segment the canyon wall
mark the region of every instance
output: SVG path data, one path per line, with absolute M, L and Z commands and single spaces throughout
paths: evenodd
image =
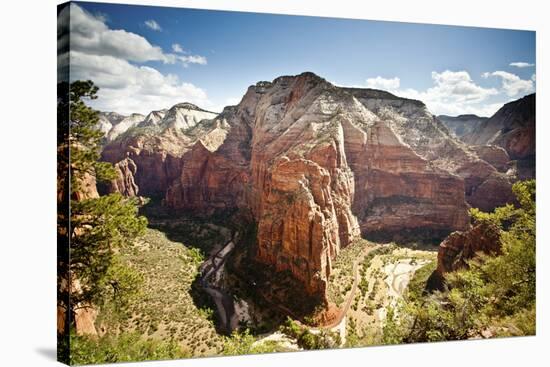
M 493 145 L 501 147 L 506 151 L 512 162 L 512 165 L 520 179 L 528 179 L 535 178 L 536 172 L 536 94 L 531 94 L 524 97 L 506 104 L 501 108 L 489 119 L 481 124 L 469 134 L 465 135 L 462 139 L 467 143 L 471 145 Z
M 286 270 L 303 283 L 306 292 L 324 297 L 333 259 L 359 235 L 368 236 L 378 234 L 406 237 L 421 235 L 438 236 L 468 228 L 468 204 L 483 207 L 502 205 L 513 180 L 505 173 L 500 152 L 477 152 L 450 134 L 448 129 L 430 113 L 422 102 L 401 98 L 386 92 L 366 89 L 336 87 L 313 73 L 304 74 L 280 77 L 271 82 L 260 82 L 250 87 L 237 106 L 226 107 L 220 115 L 186 124 L 167 121 L 168 113 L 153 126 L 122 135 L 105 147 L 104 158 L 118 165 L 119 179 L 111 186 L 127 195 L 162 195 L 166 206 L 205 216 L 231 209 L 244 209 L 250 212 L 257 227 L 256 260 L 280 271 Z M 494 196 L 479 195 L 493 189 Z M 180 121 L 189 121 L 180 115 Z

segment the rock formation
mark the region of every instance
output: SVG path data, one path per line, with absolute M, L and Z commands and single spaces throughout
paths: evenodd
M 440 115 L 436 117 L 457 137 L 461 138 L 466 135 L 470 134 L 482 123 L 489 119 L 486 117 L 480 117 L 476 115 L 472 114 L 466 114 L 453 117 L 455 116 Z
M 135 196 L 139 189 L 140 195 L 151 196 L 164 196 L 171 183 L 181 175 L 181 159 L 183 154 L 193 147 L 200 137 L 206 134 L 202 131 L 210 128 L 206 126 L 196 126 L 201 119 L 212 119 L 216 114 L 201 109 L 189 103 L 175 105 L 169 110 L 153 111 L 136 123 L 134 127 L 126 131 L 105 146 L 102 153 L 102 159 L 111 162 L 117 166 L 117 162 L 126 161 L 117 168 L 119 178 L 106 190 L 110 192 L 117 191 L 129 196 Z M 182 128 L 186 128 L 185 133 Z
M 81 178 L 78 183 L 79 187 L 78 191 L 74 192 L 71 199 L 79 201 L 87 199 L 96 198 L 100 196 L 97 190 L 97 184 L 95 176 L 87 172 L 85 172 Z
M 324 296 L 333 258 L 361 232 L 366 236 L 381 234 L 408 236 L 424 233 L 434 236 L 465 229 L 468 225 L 467 205 L 488 199 L 475 194 L 486 187 L 498 187 L 490 205 L 501 205 L 505 191 L 510 189 L 511 180 L 491 164 L 492 160 L 500 164 L 497 154 L 481 160 L 477 153 L 451 135 L 446 127 L 430 113 L 422 102 L 398 97 L 384 91 L 336 87 L 313 73 L 304 73 L 297 76 L 282 76 L 271 82 L 260 82 L 250 87 L 238 105 L 225 108 L 220 115 L 210 116 L 186 104 L 175 105 L 156 123 L 131 129 L 106 146 L 103 158 L 119 165 L 120 179 L 115 186 L 127 195 L 161 195 L 166 206 L 205 215 L 236 209 L 246 209 L 257 225 L 256 260 L 274 267 L 278 271 L 287 270 L 303 283 L 306 293 Z M 198 111 L 185 117 L 189 111 Z
M 428 286 L 433 289 L 442 289 L 444 284 L 444 274 L 462 269 L 468 268 L 468 262 L 476 257 L 480 253 L 487 255 L 497 255 L 501 253 L 500 230 L 495 226 L 487 222 L 479 222 L 467 231 L 461 232 L 457 231 L 450 234 L 439 246 L 437 261 L 437 267 L 428 282 Z
M 495 145 L 504 148 L 508 154 L 511 160 L 517 161 L 517 168 L 519 177 L 523 179 L 535 177 L 535 166 L 536 144 L 535 134 L 536 130 L 536 116 L 535 114 L 536 94 L 531 94 L 520 99 L 506 104 L 500 109 L 489 119 L 481 124 L 469 134 L 464 136 L 462 140 L 471 145 Z
M 159 110 L 157 111 L 153 111 L 148 114 L 144 119 L 144 120 L 139 123 L 138 126 L 139 127 L 157 126 L 161 120 L 165 117 L 167 110 Z
M 446 127 L 428 111 L 427 107 L 422 102 L 398 97 L 386 92 L 367 89 L 355 89 L 345 89 L 353 95 L 371 111 L 375 113 L 396 135 L 402 144 L 411 148 L 416 154 L 430 163 L 433 168 L 459 176 L 464 180 L 466 199 L 467 203 L 474 207 L 481 207 L 485 210 L 491 210 L 498 206 L 506 204 L 512 195 L 511 188 L 514 177 L 498 172 L 496 168 L 487 162 L 481 159 L 465 144 L 451 135 Z M 498 200 L 491 202 L 489 206 L 476 195 L 476 191 L 483 183 L 489 179 L 500 182 L 501 191 L 495 195 Z
M 96 307 L 92 304 L 88 302 L 83 302 L 75 305 L 73 319 L 74 317 L 74 324 L 77 335 L 97 335 L 97 330 L 95 326 L 95 322 L 97 317 L 98 311 Z M 77 279 L 73 279 L 71 287 L 71 293 L 72 295 L 81 293 L 82 291 L 80 283 Z
M 152 111 L 146 116 L 136 113 L 127 116 L 121 115 L 115 112 L 100 112 L 98 116 L 99 120 L 97 126 L 105 135 L 105 141 L 110 142 L 116 139 L 121 135 L 136 127 L 139 128 L 154 128 L 163 125 L 164 127 L 169 126 L 181 129 L 186 129 L 194 126 L 203 119 L 211 119 L 216 116 L 216 113 L 210 112 L 202 109 L 190 103 L 181 103 L 174 106 L 168 110 L 164 109 L 162 110 Z M 139 134 L 144 132 L 139 130 L 135 133 Z
M 114 166 L 117 177 L 111 181 L 108 187 L 108 192 L 118 192 L 125 196 L 131 197 L 138 196 L 139 189 L 134 180 L 134 176 L 136 175 L 137 167 L 133 160 L 126 158 L 118 162 Z
M 74 320 L 74 324 L 77 335 L 82 335 L 86 334 L 93 335 L 98 335 L 94 325 L 97 314 L 97 310 L 94 305 L 88 302 L 83 302 L 75 305 L 73 312 L 71 316 Z M 98 198 L 99 194 L 97 188 L 97 182 L 95 176 L 86 171 L 78 181 L 78 191 L 74 192 L 71 200 L 79 201 Z M 68 292 L 71 297 L 82 292 L 82 288 L 79 280 L 72 276 L 69 281 L 62 279 L 59 285 L 61 292 Z M 66 326 L 64 320 L 66 320 L 65 312 L 68 312 L 66 308 L 62 307 L 58 304 L 57 310 L 58 316 L 58 332 L 64 333 Z
M 105 137 L 113 127 L 113 126 L 117 124 L 126 117 L 115 112 L 99 112 L 98 117 L 98 123 L 97 127 L 104 133 Z
M 106 137 L 107 141 L 111 141 L 117 138 L 121 134 L 140 123 L 144 118 L 144 116 L 140 114 L 135 113 L 131 115 L 126 117 L 125 117 L 112 126 L 112 128 L 107 132 Z
M 470 147 L 478 156 L 481 159 L 492 165 L 494 167 L 500 172 L 506 173 L 511 167 L 510 157 L 504 148 L 498 146 L 492 145 L 478 145 Z

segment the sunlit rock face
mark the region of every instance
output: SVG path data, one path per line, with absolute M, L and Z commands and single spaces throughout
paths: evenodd
M 488 255 L 494 255 L 500 253 L 501 249 L 500 232 L 498 228 L 489 223 L 482 222 L 463 232 L 455 232 L 448 236 L 439 246 L 437 271 L 442 274 L 454 271 L 468 267 L 467 262 L 479 253 L 484 253 Z
M 113 120 L 114 126 L 106 136 L 107 143 L 104 148 L 102 154 L 103 160 L 112 162 L 117 170 L 117 179 L 113 181 L 106 191 L 111 192 L 116 191 L 128 196 L 134 196 L 138 194 L 145 196 L 163 197 L 173 181 L 180 177 L 181 173 L 182 156 L 196 145 L 199 139 L 205 135 L 203 130 L 207 129 L 211 135 L 215 135 L 216 131 L 212 132 L 209 127 L 197 126 L 200 121 L 216 117 L 216 113 L 203 110 L 196 106 L 189 103 L 180 103 L 167 110 L 153 111 L 146 116 L 134 114 L 135 120 L 113 138 L 114 133 L 113 129 L 129 118 L 113 113 L 100 113 L 100 121 L 109 117 Z M 215 138 L 203 137 L 211 140 Z
M 483 199 L 475 196 L 476 190 L 499 177 L 503 186 L 509 185 L 507 176 L 455 137 L 421 102 L 398 97 L 383 91 L 336 87 L 311 72 L 294 76 L 282 76 L 271 82 L 260 82 L 248 88 L 239 105 L 227 107 L 217 116 L 200 120 L 184 119 L 188 125 L 168 123 L 169 112 L 155 124 L 122 135 L 104 148 L 104 158 L 115 163 L 129 158 L 136 166 L 128 162 L 120 186 L 136 184 L 139 195 L 161 194 L 167 207 L 189 210 L 198 215 L 208 215 L 241 208 L 249 213 L 257 227 L 255 256 L 257 261 L 272 266 L 279 271 L 287 270 L 303 284 L 306 292 L 324 297 L 334 258 L 359 235 L 381 234 L 406 236 L 447 234 L 468 227 L 468 205 Z M 121 188 L 130 196 L 132 190 Z

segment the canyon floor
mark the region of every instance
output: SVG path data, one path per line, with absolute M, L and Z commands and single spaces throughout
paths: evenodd
M 295 338 L 282 332 L 282 325 L 289 316 L 313 334 L 328 330 L 340 336 L 335 346 L 343 347 L 380 344 L 383 324 L 389 308 L 394 308 L 407 291 L 410 282 L 418 269 L 436 264 L 436 247 L 416 244 L 377 243 L 359 239 L 341 251 L 335 262 L 329 281 L 328 297 L 333 313 L 332 318 L 321 326 L 313 326 L 303 321 L 311 321 L 307 317 L 297 320 L 292 311 L 275 307 L 260 294 L 254 294 L 253 286 L 235 280 L 239 278 L 225 262 L 240 255 L 244 241 L 241 236 L 235 236 L 234 223 L 224 226 L 218 220 L 210 221 L 171 215 L 154 205 L 144 211 L 150 221 L 146 235 L 137 242 L 136 246 L 122 251 L 123 259 L 144 276 L 144 286 L 138 301 L 131 304 L 124 318 L 108 309 L 102 309 L 96 322 L 100 330 L 138 331 L 144 338 L 175 341 L 193 356 L 210 356 L 222 353 L 230 332 L 241 332 L 248 329 L 254 338 L 254 347 L 268 347 L 274 351 L 290 351 L 302 349 Z

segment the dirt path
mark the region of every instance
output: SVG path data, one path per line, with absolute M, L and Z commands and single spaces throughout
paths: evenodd
M 354 261 L 353 268 L 354 280 L 350 294 L 347 299 L 344 306 L 340 311 L 339 314 L 334 321 L 327 325 L 317 327 L 313 328 L 301 322 L 299 317 L 291 310 L 283 305 L 271 302 L 267 296 L 260 290 L 260 294 L 264 299 L 264 300 L 293 318 L 294 318 L 297 323 L 301 325 L 313 329 L 311 330 L 332 329 L 339 329 L 339 333 L 343 324 L 345 332 L 345 323 L 341 323 L 345 320 L 345 317 L 353 301 L 359 282 L 359 277 L 358 266 L 371 251 L 379 247 L 380 246 L 373 246 L 363 250 L 362 255 L 358 259 Z
M 330 324 L 318 327 L 324 329 L 332 329 L 338 327 L 346 315 L 355 297 L 356 292 L 359 282 L 359 274 L 358 269 L 359 265 L 370 252 L 379 246 L 374 246 L 368 248 L 363 251 L 361 256 L 354 262 L 353 267 L 353 271 L 354 279 L 350 294 L 347 299 L 344 305 L 336 319 L 332 322 Z

